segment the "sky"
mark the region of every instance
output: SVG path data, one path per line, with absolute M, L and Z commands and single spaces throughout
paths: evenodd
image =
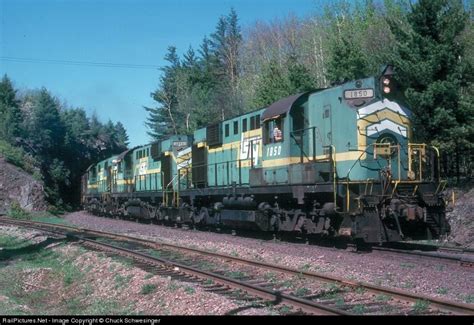
M 141 145 L 150 142 L 144 123 L 147 116 L 144 106 L 153 107 L 157 105 L 149 95 L 157 88 L 161 72 L 158 68 L 165 65 L 164 57 L 170 44 L 176 46 L 179 53 L 184 53 L 191 46 L 196 50 L 205 36 L 213 32 L 220 16 L 227 15 L 232 7 L 236 10 L 242 29 L 258 20 L 269 21 L 286 16 L 291 13 L 299 17 L 305 17 L 319 9 L 326 0 L 0 0 L 0 75 L 8 74 L 17 89 L 35 89 L 46 87 L 52 94 L 70 106 L 84 108 L 89 116 L 95 112 L 102 122 L 110 120 L 123 123 L 129 135 L 130 146 Z

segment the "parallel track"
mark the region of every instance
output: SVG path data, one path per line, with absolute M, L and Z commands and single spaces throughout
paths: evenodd
M 362 288 L 375 295 L 387 295 L 399 301 L 411 303 L 422 301 L 429 303 L 430 309 L 444 313 L 466 315 L 474 315 L 474 305 L 464 304 L 427 296 L 415 294 L 397 289 L 382 287 L 329 275 L 313 272 L 296 270 L 289 268 L 251 260 L 225 254 L 221 254 L 182 246 L 162 243 L 127 236 L 75 227 L 27 221 L 22 221 L 0 218 L 0 222 L 44 230 L 57 230 L 80 233 L 81 240 L 87 241 L 91 244 L 96 245 L 97 241 L 90 242 L 85 236 L 94 236 L 143 245 L 155 249 L 168 249 L 221 259 L 228 262 L 232 262 L 286 274 L 329 283 L 335 283 L 342 286 L 355 289 Z M 235 287 L 265 299 L 280 301 L 287 305 L 293 306 L 307 313 L 332 314 L 349 314 L 346 312 L 311 301 L 280 293 L 231 278 L 225 277 L 219 274 L 204 271 L 179 263 L 143 254 L 139 254 L 120 247 L 112 246 L 107 249 L 120 250 L 126 254 L 135 254 L 138 258 L 168 266 L 197 277 L 211 278 L 216 282 L 226 286 Z M 99 243 L 104 247 L 109 244 Z M 320 310 L 316 312 L 315 308 Z
M 463 266 L 472 267 L 474 266 L 474 253 L 472 250 L 461 248 L 451 248 L 443 247 L 427 246 L 425 251 L 422 246 L 418 245 L 415 250 L 409 249 L 398 248 L 390 247 L 371 247 L 372 250 L 389 252 L 396 253 L 404 255 L 411 255 L 439 259 L 458 263 Z

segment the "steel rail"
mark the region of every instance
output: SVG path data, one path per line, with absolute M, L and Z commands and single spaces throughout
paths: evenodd
M 165 247 L 207 256 L 220 258 L 226 260 L 279 272 L 296 276 L 303 276 L 317 280 L 332 283 L 336 283 L 354 288 L 363 288 L 375 294 L 386 294 L 398 299 L 411 302 L 416 302 L 422 300 L 429 302 L 431 309 L 432 307 L 462 315 L 474 315 L 474 306 L 471 304 L 461 303 L 419 294 L 415 294 L 399 289 L 382 287 L 359 281 L 350 280 L 331 275 L 308 271 L 301 271 L 283 266 L 279 266 L 225 254 L 212 252 L 173 244 L 163 243 L 153 241 L 129 236 L 82 228 L 78 228 L 70 226 L 53 224 L 38 222 L 31 222 L 40 226 L 61 228 L 73 231 L 79 231 L 89 234 L 93 234 L 104 237 L 132 242 L 140 243 L 154 248 Z M 19 221 L 15 220 L 15 222 L 24 223 L 24 221 Z M 0 221 L 6 220 L 0 217 Z
M 321 315 L 353 315 L 351 313 L 311 301 L 303 299 L 261 287 L 218 274 L 205 271 L 176 262 L 153 256 L 121 247 L 105 243 L 79 235 L 71 234 L 67 234 L 68 237 L 73 237 L 86 244 L 97 248 L 101 250 L 106 250 L 118 253 L 139 261 L 162 266 L 178 274 L 183 273 L 203 279 L 211 279 L 216 283 L 223 286 L 227 286 L 233 289 L 240 289 L 250 294 L 266 300 L 272 301 L 276 304 L 282 304 L 294 307 L 308 314 Z M 59 229 L 63 231 L 79 230 L 76 228 L 67 226 L 32 222 L 33 221 L 12 221 L 1 218 L 0 222 L 4 223 L 24 226 L 42 231 L 50 232 L 56 234 L 62 234 L 56 230 Z M 45 226 L 51 226 L 55 231 L 44 229 Z
M 183 272 L 187 274 L 201 278 L 211 279 L 215 282 L 221 285 L 228 286 L 234 289 L 239 289 L 262 298 L 280 303 L 287 304 L 300 309 L 304 312 L 319 315 L 351 315 L 350 313 L 306 300 L 284 294 L 280 292 L 267 289 L 228 277 L 202 270 L 176 262 L 153 256 L 139 252 L 85 238 L 81 238 L 81 240 L 101 247 L 105 247 L 110 250 L 120 252 L 125 252 L 129 257 L 134 258 L 138 257 L 146 262 L 156 264 L 156 262 L 176 272 Z
M 459 249 L 452 249 L 440 248 L 439 251 L 430 251 L 410 250 L 406 250 L 394 248 L 386 247 L 371 247 L 372 250 L 380 251 L 384 251 L 406 255 L 412 255 L 447 260 L 461 263 L 461 265 L 474 265 L 474 255 L 470 256 L 465 256 L 473 254 L 469 250 Z M 439 252 L 443 250 L 446 251 L 450 251 L 454 253 L 454 254 L 445 253 Z

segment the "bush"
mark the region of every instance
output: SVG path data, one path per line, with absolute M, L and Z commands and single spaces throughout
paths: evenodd
M 31 219 L 31 215 L 22 208 L 18 202 L 14 201 L 11 205 L 9 210 L 7 213 L 8 216 L 12 218 L 19 219 Z
M 19 167 L 28 173 L 32 174 L 36 180 L 41 180 L 42 178 L 38 166 L 39 166 L 38 162 L 30 155 L 25 152 L 22 148 L 18 147 L 14 147 L 4 140 L 0 140 L 0 155 L 4 157 L 7 162 Z

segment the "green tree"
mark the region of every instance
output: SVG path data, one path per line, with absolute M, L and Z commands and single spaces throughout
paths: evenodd
M 339 39 L 334 41 L 331 48 L 332 54 L 328 64 L 327 75 L 328 80 L 339 83 L 361 78 L 366 77 L 366 59 L 359 46 L 350 41 L 348 36 L 343 36 Z
M 15 144 L 15 137 L 21 136 L 23 135 L 22 128 L 22 123 L 23 119 L 21 111 L 19 107 L 19 101 L 16 96 L 16 91 L 7 75 L 4 75 L 0 83 L 0 137 L 12 144 Z
M 314 87 L 314 81 L 311 77 L 308 70 L 302 64 L 298 63 L 296 56 L 290 55 L 285 64 L 286 70 L 282 69 L 274 59 L 268 65 L 264 67 L 261 78 L 257 84 L 254 105 L 254 107 L 264 107 L 271 104 L 276 101 L 285 97 L 310 90 Z
M 177 108 L 178 104 L 177 99 L 177 75 L 181 65 L 179 58 L 176 51 L 176 47 L 170 45 L 168 52 L 165 56 L 165 60 L 169 62 L 169 65 L 163 68 L 159 86 L 151 95 L 158 105 L 157 107 L 145 107 L 145 109 L 149 114 L 149 115 L 145 124 L 149 130 L 147 133 L 153 140 L 159 140 L 169 135 L 178 133 L 177 121 L 179 120 L 178 112 Z
M 217 59 L 214 68 L 218 79 L 215 88 L 213 89 L 214 97 L 214 105 L 220 108 L 220 117 L 223 121 L 227 117 L 240 113 L 243 109 L 240 103 L 239 96 L 237 89 L 239 74 L 239 51 L 241 47 L 242 37 L 236 11 L 232 8 L 230 12 L 227 16 L 221 16 L 217 24 L 215 32 L 211 36 L 209 44 L 213 55 Z
M 298 58 L 294 55 L 290 55 L 286 62 L 288 73 L 288 79 L 290 87 L 288 91 L 292 94 L 308 91 L 315 88 L 315 82 L 310 73 L 308 69 L 302 64 L 298 62 Z
M 44 88 L 42 88 L 37 97 L 33 112 L 32 123 L 29 137 L 31 142 L 37 153 L 46 163 L 50 162 L 51 157 L 57 157 L 60 155 L 65 133 L 65 129 L 60 117 L 59 108 L 59 104 L 57 100 L 51 96 L 49 92 Z
M 121 122 L 117 122 L 115 125 L 115 136 L 117 148 L 120 150 L 126 150 L 129 144 L 129 138 L 126 130 L 124 126 Z
M 400 25 L 389 17 L 388 22 L 397 42 L 397 50 L 393 57 L 393 61 L 398 69 L 397 78 L 414 113 L 414 127 L 417 140 L 426 141 L 440 147 L 447 154 L 455 154 L 457 158 L 455 164 L 459 176 L 459 158 L 461 154 L 465 155 L 472 151 L 474 142 L 473 136 L 474 114 L 472 99 L 467 90 L 472 82 L 473 70 L 471 65 L 465 54 L 465 48 L 466 44 L 461 37 L 468 24 L 469 15 L 460 0 L 421 0 L 414 4 L 407 16 L 410 29 Z
M 272 60 L 263 70 L 261 78 L 257 85 L 256 93 L 256 97 L 254 103 L 254 107 L 264 107 L 271 104 L 277 100 L 282 98 L 288 96 L 290 86 L 288 80 L 285 76 L 284 73 L 276 61 Z
M 357 1 L 355 10 L 347 1 L 339 1 L 326 9 L 326 17 L 330 31 L 329 35 L 331 35 L 329 39 L 330 54 L 327 66 L 327 79 L 333 83 L 341 83 L 347 81 L 366 77 L 368 73 L 368 58 L 362 47 L 364 37 L 364 32 L 367 28 L 363 21 L 370 18 L 370 13 L 366 17 L 363 11 L 373 12 L 371 3 L 362 5 Z

